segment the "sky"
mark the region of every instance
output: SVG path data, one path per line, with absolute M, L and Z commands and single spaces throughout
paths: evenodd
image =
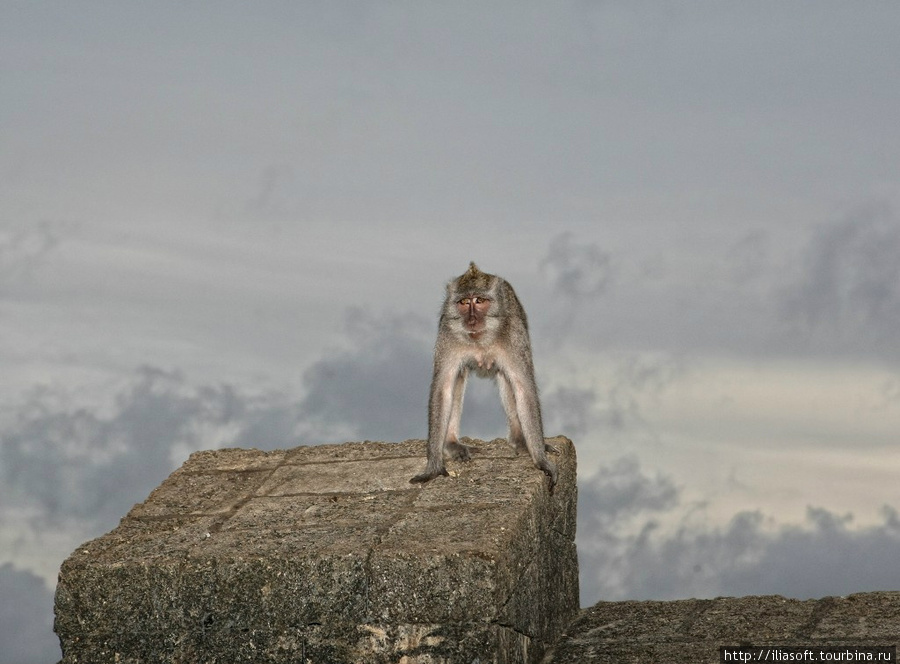
M 394 441 L 424 437 L 432 349 L 445 283 L 474 262 L 512 282 L 528 313 L 547 434 L 572 437 L 578 453 L 581 602 L 776 593 L 801 598 L 900 588 L 900 439 L 900 85 L 900 6 L 895 3 L 570 0 L 556 3 L 172 2 L 0 3 L 0 660 L 13 664 L 55 662 L 60 652 L 52 628 L 53 589 L 60 564 L 77 545 L 108 531 L 194 450 L 230 446 L 273 448 L 368 439 Z M 462 434 L 487 439 L 506 434 L 495 386 L 476 380 L 467 395 Z

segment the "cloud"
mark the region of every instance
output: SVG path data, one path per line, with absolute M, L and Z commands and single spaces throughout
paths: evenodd
M 675 597 L 762 594 L 779 594 L 790 597 L 807 598 L 900 587 L 900 579 L 895 562 L 900 551 L 900 526 L 894 509 L 884 507 L 882 524 L 856 530 L 851 528 L 852 517 L 836 515 L 824 509 L 810 507 L 804 523 L 775 525 L 760 513 L 750 511 L 737 514 L 726 527 L 694 530 L 685 528 L 669 539 L 656 542 L 641 542 L 632 548 L 632 564 L 628 574 L 631 593 L 637 596 Z
M 659 474 L 651 477 L 643 473 L 635 457 L 628 456 L 620 458 L 601 468 L 586 482 L 582 483 L 580 499 L 584 509 L 579 510 L 579 529 L 588 533 L 598 533 L 605 532 L 625 519 L 647 511 L 665 511 L 678 505 L 679 491 L 670 478 Z
M 31 224 L 14 224 L 6 223 L 0 224 L 0 296 L 8 291 L 12 285 L 28 279 L 38 267 L 45 261 L 61 240 L 64 224 L 48 221 L 41 221 Z
M 730 280 L 738 286 L 755 280 L 761 276 L 769 266 L 770 236 L 764 231 L 757 229 L 749 231 L 729 247 L 725 254 L 725 271 Z
M 805 342 L 831 349 L 865 352 L 872 350 L 895 358 L 900 351 L 896 331 L 900 325 L 900 262 L 896 259 L 900 252 L 900 223 L 895 212 L 886 204 L 872 204 L 856 210 L 836 221 L 818 226 L 812 235 L 799 263 L 800 273 L 783 291 L 780 302 L 782 317 L 803 333 Z
M 581 322 L 590 317 L 587 304 L 604 295 L 611 287 L 615 274 L 612 256 L 603 250 L 596 243 L 580 241 L 572 232 L 565 232 L 556 236 L 550 241 L 546 253 L 539 266 L 553 296 L 546 299 L 541 308 L 541 329 L 537 336 L 548 340 L 552 348 L 560 348 Z
M 546 433 L 552 432 L 559 432 L 576 440 L 593 431 L 602 419 L 602 414 L 599 410 L 598 395 L 595 389 L 589 388 L 583 388 L 561 385 L 541 396 L 542 410 Z
M 595 243 L 577 241 L 571 232 L 565 232 L 558 235 L 551 241 L 546 254 L 540 265 L 555 292 L 563 297 L 575 300 L 597 297 L 608 289 L 613 279 L 614 273 L 611 255 L 603 250 Z
M 61 654 L 57 638 L 52 632 L 53 614 L 53 595 L 41 578 L 27 571 L 20 570 L 7 562 L 0 567 L 0 661 L 12 664 L 44 664 L 60 660 Z
M 283 213 L 284 204 L 279 201 L 279 195 L 286 187 L 285 182 L 292 179 L 294 174 L 291 166 L 283 164 L 270 164 L 263 171 L 256 193 L 247 202 L 244 209 L 245 213 L 258 216 L 269 216 Z
M 611 464 L 580 483 L 578 539 L 583 605 L 601 600 L 682 598 L 758 594 L 779 594 L 790 597 L 807 598 L 900 587 L 900 579 L 895 562 L 900 552 L 900 519 L 893 507 L 883 506 L 881 523 L 862 528 L 852 528 L 852 515 L 837 515 L 825 509 L 810 507 L 802 524 L 781 523 L 754 510 L 739 512 L 724 526 L 708 526 L 694 517 L 703 510 L 703 505 L 681 505 L 681 491 L 664 475 L 647 476 L 633 460 L 625 458 Z M 672 531 L 661 524 L 674 519 L 682 523 Z
M 829 360 L 837 356 L 897 361 L 900 357 L 900 274 L 900 217 L 890 205 L 873 200 L 835 219 L 809 227 L 757 228 L 702 234 L 696 246 L 687 250 L 673 246 L 662 252 L 649 239 L 646 244 L 634 243 L 612 254 L 567 232 L 557 236 L 550 243 L 541 265 L 553 295 L 535 321 L 553 349 L 577 343 L 595 353 L 602 345 L 610 349 L 661 350 L 674 353 L 752 357 L 796 357 Z
M 662 354 L 629 354 L 612 360 L 607 375 L 595 385 L 587 387 L 577 385 L 579 378 L 577 370 L 562 383 L 557 382 L 541 396 L 542 408 L 547 431 L 557 431 L 574 438 L 589 436 L 608 438 L 624 435 L 636 440 L 656 440 L 657 434 L 643 412 L 646 406 L 656 400 L 674 381 L 683 376 L 687 369 L 679 359 Z
M 295 444 L 298 430 L 296 407 L 281 394 L 247 395 L 228 385 L 190 385 L 182 374 L 144 366 L 106 407 L 70 408 L 66 399 L 44 388 L 33 391 L 18 409 L 13 424 L 0 433 L 0 495 L 5 506 L 27 506 L 35 511 L 34 524 L 49 527 L 77 524 L 82 532 L 96 532 L 115 523 L 131 504 L 142 499 L 192 451 L 232 444 L 252 445 L 263 448 Z
M 398 440 L 423 436 L 429 382 L 432 368 L 426 321 L 403 310 L 379 316 L 360 308 L 351 308 L 346 312 L 345 327 L 350 347 L 334 351 L 312 364 L 302 377 L 307 396 L 299 403 L 299 415 L 323 438 Z

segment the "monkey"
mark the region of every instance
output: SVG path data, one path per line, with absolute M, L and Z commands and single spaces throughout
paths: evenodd
M 460 461 L 471 461 L 471 448 L 459 442 L 459 431 L 465 387 L 470 370 L 480 377 L 495 379 L 508 422 L 508 442 L 516 452 L 528 451 L 536 467 L 548 475 L 551 493 L 558 480 L 557 469 L 545 453 L 558 451 L 544 442 L 542 419 L 536 383 L 526 314 L 511 285 L 501 277 L 483 272 L 472 261 L 467 271 L 447 284 L 445 301 L 440 315 L 434 353 L 434 365 L 428 409 L 427 465 L 424 472 L 412 478 L 411 483 L 423 483 L 447 473 L 443 454 Z

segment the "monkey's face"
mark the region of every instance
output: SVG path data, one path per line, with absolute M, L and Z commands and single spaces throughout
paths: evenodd
M 460 314 L 465 329 L 471 339 L 476 340 L 483 335 L 486 325 L 486 317 L 492 303 L 490 299 L 480 296 L 467 296 L 457 301 L 456 305 L 458 313 Z

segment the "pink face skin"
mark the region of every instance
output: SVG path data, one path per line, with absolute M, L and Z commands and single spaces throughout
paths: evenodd
M 483 335 L 485 327 L 485 318 L 491 304 L 491 300 L 483 297 L 465 297 L 457 302 L 456 306 L 463 319 L 465 327 L 471 339 L 476 340 Z

